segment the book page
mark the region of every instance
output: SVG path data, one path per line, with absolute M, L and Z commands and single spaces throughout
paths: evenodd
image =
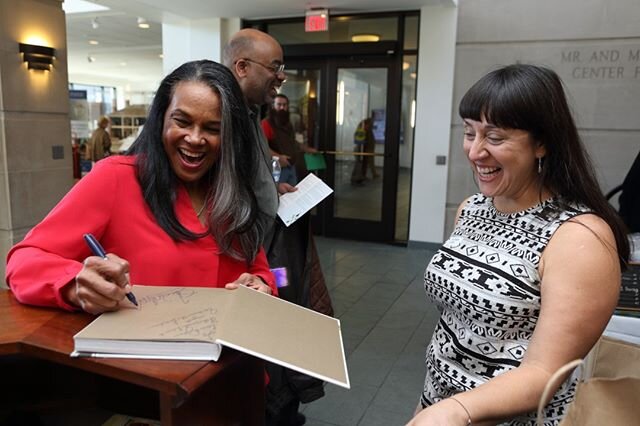
M 117 311 L 104 313 L 76 335 L 75 338 L 88 339 L 137 340 L 198 341 L 215 342 L 221 318 L 230 295 L 229 290 L 204 288 L 149 286 L 135 286 L 134 290 L 141 309 L 121 309 Z
M 280 196 L 280 202 L 278 210 L 278 215 L 287 227 L 289 226 L 334 191 L 314 174 L 311 173 L 296 185 L 297 191 L 284 194 Z

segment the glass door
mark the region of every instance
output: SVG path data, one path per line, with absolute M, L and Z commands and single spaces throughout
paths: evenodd
M 339 67 L 337 71 L 335 134 L 335 151 L 331 152 L 335 158 L 334 182 L 335 187 L 333 216 L 337 218 L 380 222 L 382 218 L 382 193 L 384 169 L 385 132 L 386 118 L 387 68 L 347 68 Z
M 398 91 L 390 82 L 396 81 L 394 71 L 394 61 L 390 58 L 348 58 L 341 59 L 287 60 L 287 80 L 281 91 L 289 97 L 294 110 L 299 109 L 304 130 L 304 141 L 324 154 L 326 169 L 314 172 L 334 190 L 333 194 L 322 202 L 311 214 L 315 233 L 332 237 L 388 242 L 394 240 L 396 193 L 398 162 Z
M 326 207 L 325 217 L 326 235 L 375 241 L 393 241 L 394 235 L 397 173 L 398 129 L 398 91 L 395 87 L 394 59 L 385 58 L 350 57 L 330 62 L 328 87 L 330 91 L 328 103 L 327 144 L 328 169 L 334 193 Z

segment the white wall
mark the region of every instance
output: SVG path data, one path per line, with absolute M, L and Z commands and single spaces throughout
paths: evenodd
M 164 75 L 168 74 L 177 67 L 185 62 L 193 60 L 206 59 L 221 61 L 222 48 L 236 31 L 240 29 L 240 18 L 210 18 L 209 19 L 191 20 L 181 22 L 163 23 L 163 67 Z
M 423 6 L 420 17 L 420 30 L 415 141 L 412 175 L 411 206 L 409 236 L 410 242 L 442 242 L 444 234 L 447 181 L 447 165 L 436 165 L 436 156 L 443 155 L 448 156 L 449 150 L 452 96 L 455 59 L 455 49 L 458 9 L 453 5 Z

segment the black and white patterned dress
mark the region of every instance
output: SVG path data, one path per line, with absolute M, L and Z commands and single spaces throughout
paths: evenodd
M 558 201 L 551 199 L 523 211 L 511 214 L 500 213 L 495 209 L 491 198 L 478 194 L 473 196 L 463 208 L 457 224 L 451 236 L 433 257 L 425 272 L 425 289 L 428 295 L 439 307 L 442 313 L 426 354 L 426 379 L 421 401 L 425 407 L 453 395 L 476 387 L 496 376 L 519 366 L 535 328 L 540 312 L 540 278 L 537 270 L 542 253 L 554 233 L 561 224 L 573 217 L 589 211 L 583 207 L 560 208 Z M 545 425 L 557 425 L 574 394 L 575 381 L 569 380 L 564 383 L 546 408 Z M 535 425 L 535 412 L 511 420 L 507 425 Z

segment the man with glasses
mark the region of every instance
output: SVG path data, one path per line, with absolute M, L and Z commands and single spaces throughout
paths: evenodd
M 286 77 L 284 72 L 283 51 L 278 42 L 266 33 L 253 29 L 244 29 L 233 35 L 223 51 L 223 62 L 232 72 L 238 81 L 250 109 L 254 137 L 259 153 L 264 159 L 256 173 L 253 187 L 267 232 L 263 245 L 268 254 L 271 268 L 284 266 L 292 273 L 290 261 L 278 258 L 279 254 L 287 254 L 284 227 L 281 223 L 274 227 L 278 204 L 278 193 L 293 192 L 296 188 L 287 183 L 280 183 L 276 186 L 271 175 L 270 150 L 260 124 L 260 107 L 273 102 Z M 266 367 L 270 379 L 266 394 L 266 426 L 298 426 L 305 423 L 305 417 L 297 411 L 301 401 L 310 402 L 324 395 L 321 381 L 283 368 L 274 364 L 267 363 Z M 287 292 L 295 289 L 298 277 L 288 277 L 292 285 L 282 288 L 281 297 L 294 303 L 301 304 L 297 297 L 287 298 Z
M 283 56 L 282 48 L 277 41 L 267 34 L 254 29 L 243 29 L 235 34 L 223 50 L 223 63 L 232 71 L 238 82 L 249 106 L 251 118 L 253 123 L 252 129 L 259 155 L 265 159 L 261 162 L 254 181 L 254 189 L 262 216 L 260 220 L 265 231 L 264 246 L 268 247 L 273 237 L 272 230 L 278 207 L 278 192 L 283 193 L 295 191 L 295 187 L 285 183 L 275 185 L 271 173 L 271 156 L 267 142 L 261 129 L 260 120 L 260 106 L 272 103 L 285 79 Z

